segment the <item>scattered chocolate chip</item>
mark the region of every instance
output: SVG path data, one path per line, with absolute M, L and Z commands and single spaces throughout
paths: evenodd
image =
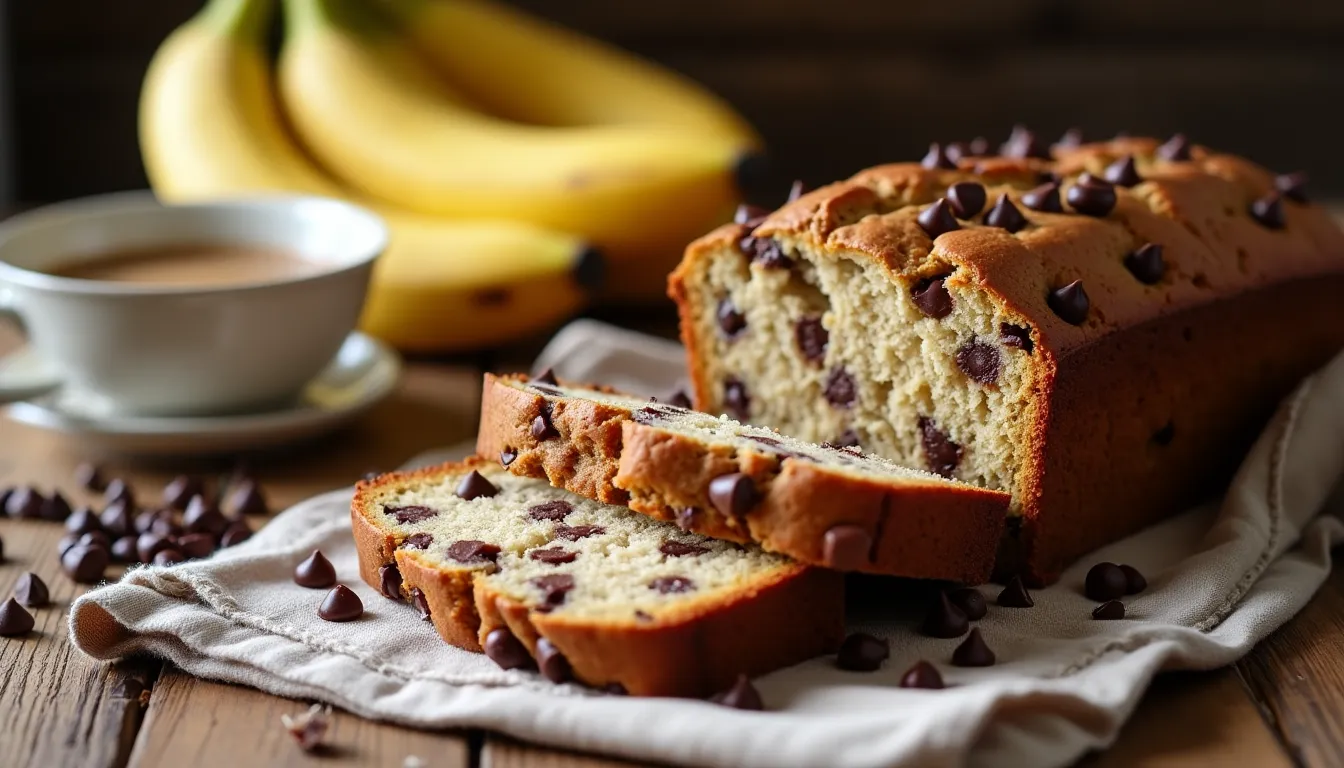
M 750 398 L 745 383 L 735 377 L 729 376 L 724 383 L 724 402 L 729 414 L 739 421 L 748 421 L 750 414 Z
M 16 583 L 13 592 L 13 596 L 21 605 L 32 608 L 44 607 L 50 603 L 50 594 L 47 586 L 40 577 L 33 573 L 29 572 L 21 575 Z
M 554 548 L 538 549 L 531 550 L 528 555 L 530 559 L 553 565 L 558 565 L 572 562 L 577 558 L 578 552 L 570 551 L 557 547 Z
M 987 195 L 984 185 L 974 182 L 960 182 L 950 186 L 947 192 L 948 201 L 955 216 L 960 219 L 969 219 L 979 214 L 983 209 L 987 201 Z
M 1055 144 L 1056 147 L 1067 148 L 1075 148 L 1081 146 L 1083 142 L 1083 135 L 1081 129 L 1075 127 L 1071 127 L 1065 131 L 1059 140 Z
M 476 470 L 471 470 L 460 482 L 456 489 L 455 493 L 458 497 L 468 501 L 483 497 L 488 498 L 496 495 L 500 490 Z
M 1017 125 L 1013 128 L 1009 138 L 1000 148 L 1000 152 L 1003 156 L 1011 158 L 1030 158 L 1049 159 L 1050 155 L 1046 147 L 1037 137 L 1035 133 L 1021 125 Z
M 1106 167 L 1103 172 L 1103 178 L 1107 181 L 1122 187 L 1132 187 L 1144 181 L 1137 171 L 1133 155 L 1127 155 L 1115 161 Z
M 770 214 L 770 211 L 765 208 L 745 203 L 738 205 L 734 213 L 733 222 L 737 224 L 744 225 L 754 228 Z
M 152 562 L 154 566 L 166 567 L 171 566 L 184 561 L 185 557 L 182 552 L 178 549 L 170 547 L 159 551 L 155 556 Z
M 398 523 L 404 525 L 417 523 L 437 517 L 440 513 L 436 510 L 422 505 L 410 505 L 406 506 L 384 507 L 384 514 L 391 516 Z
M 969 625 L 967 615 L 953 604 L 946 593 L 940 590 L 934 604 L 927 613 L 921 627 L 921 632 L 927 636 L 937 638 L 953 638 L 958 637 L 965 633 Z
M 996 601 L 999 606 L 1017 608 L 1027 608 L 1034 607 L 1034 602 L 1026 588 L 1020 576 L 1014 575 L 998 596 Z
M 725 297 L 719 301 L 716 311 L 717 322 L 720 330 L 726 338 L 732 339 L 738 336 L 747 326 L 746 318 L 736 307 L 731 298 Z
M 1033 343 L 1028 329 L 1024 327 L 1001 322 L 1000 329 L 1000 342 L 1006 346 L 1022 350 L 1030 354 L 1033 350 Z
M 1058 182 L 1049 182 L 1039 186 L 1022 195 L 1021 202 L 1028 209 L 1040 212 L 1063 213 L 1063 208 L 1060 196 L 1060 188 Z
M 517 457 L 517 452 L 508 448 L 504 448 L 500 454 L 500 462 L 502 466 L 506 467 L 510 466 Z
M 77 545 L 102 547 L 109 550 L 111 543 L 110 539 L 103 531 L 90 531 L 80 535 L 76 543 Z
M 198 533 L 184 535 L 178 538 L 177 545 L 186 559 L 199 559 L 208 557 L 215 551 L 215 539 L 208 534 Z
M 59 491 L 54 491 L 51 495 L 43 500 L 39 513 L 39 518 L 52 522 L 63 522 L 68 518 L 72 511 L 68 502 Z
M 447 557 L 458 562 L 471 565 L 489 563 L 494 563 L 501 550 L 499 546 L 478 540 L 461 540 L 455 542 L 448 547 L 446 553 Z
M 1275 179 L 1275 188 L 1285 197 L 1298 203 L 1304 204 L 1308 202 L 1308 197 L 1306 193 L 1306 186 L 1309 180 L 1308 174 L 1302 172 L 1279 175 Z
M 554 534 L 556 538 L 563 539 L 570 541 L 575 541 L 592 536 L 604 534 L 606 530 L 604 526 L 590 525 L 570 526 L 562 524 L 557 524 L 554 529 Z
M 96 584 L 102 580 L 106 569 L 110 561 L 110 554 L 106 548 L 99 546 L 87 546 L 77 544 L 65 552 L 61 559 L 63 569 L 67 576 L 78 583 L 89 584 Z
M 536 504 L 529 508 L 528 513 L 532 519 L 540 521 L 563 521 L 573 510 L 572 505 L 567 501 L 556 499 Z
M 964 613 L 969 621 L 976 621 L 984 617 L 988 610 L 986 600 L 978 589 L 968 587 L 948 591 L 948 597 L 952 604 Z
M 711 702 L 736 709 L 755 711 L 764 711 L 764 705 L 759 693 L 744 674 L 739 674 L 733 686 L 726 690 L 713 695 L 710 699 Z
M 907 670 L 901 678 L 900 687 L 908 689 L 918 689 L 939 690 L 945 687 L 942 676 L 934 666 L 926 661 L 920 660 Z
M 870 672 L 879 669 L 890 655 L 889 642 L 865 633 L 853 633 L 844 639 L 837 654 L 836 665 L 840 670 L 862 672 Z
M 324 745 L 323 740 L 329 726 L 330 707 L 323 708 L 320 704 L 313 704 L 307 711 L 296 717 L 291 717 L 285 713 L 281 715 L 282 724 L 301 749 L 306 753 L 321 753 Z
M 403 580 L 399 568 L 395 563 L 391 563 L 379 567 L 380 593 L 386 598 L 399 601 L 404 598 L 401 591 Z
M 364 608 L 359 596 L 343 584 L 338 584 L 325 597 L 318 611 L 319 617 L 329 622 L 346 622 L 361 618 Z
M 33 616 L 12 597 L 0 604 L 0 636 L 7 637 L 15 637 L 24 635 L 32 631 L 35 625 Z
M 1126 580 L 1126 584 L 1125 595 L 1131 595 L 1141 593 L 1147 588 L 1147 580 L 1135 567 L 1121 563 L 1118 567 L 1125 576 Z
M 183 528 L 173 520 L 170 512 L 158 517 L 153 522 L 149 532 L 171 538 L 175 538 L 183 533 Z
M 82 534 L 91 531 L 102 530 L 102 525 L 98 515 L 86 506 L 72 512 L 65 520 L 64 527 L 70 533 Z
M 711 551 L 706 547 L 670 539 L 664 541 L 659 548 L 660 552 L 669 557 L 678 557 L 699 555 Z
M 126 564 L 136 562 L 138 558 L 137 549 L 137 537 L 133 535 L 125 535 L 115 540 L 111 546 L 110 553 L 114 562 Z
M 860 439 L 857 433 L 852 429 L 847 429 L 831 441 L 822 445 L 833 449 L 858 448 L 860 445 Z
M 423 591 L 418 588 L 412 588 L 411 593 L 411 604 L 420 614 L 422 621 L 431 621 L 431 609 L 426 596 Z
M 694 526 L 695 518 L 701 512 L 697 508 L 691 507 L 684 507 L 675 510 L 675 523 L 682 531 L 688 531 Z
M 931 143 L 928 152 L 921 161 L 921 165 L 927 169 L 956 169 L 957 165 L 948 155 L 941 144 L 937 143 Z
M 795 327 L 795 338 L 797 346 L 805 359 L 811 362 L 819 363 L 825 358 L 829 337 L 828 332 L 819 316 L 806 316 L 798 320 Z
M 953 311 L 953 301 L 945 285 L 945 276 L 922 280 L 913 287 L 911 293 L 913 303 L 924 315 L 936 319 L 946 318 Z
M 99 525 L 112 536 L 119 537 L 128 535 L 134 532 L 134 521 L 131 515 L 131 510 L 124 501 L 118 501 L 106 507 L 99 517 Z
M 1011 233 L 1015 233 L 1027 226 L 1029 222 L 1011 201 L 1007 194 L 1001 194 L 993 207 L 985 217 L 984 221 L 986 225 L 1003 229 Z
M 191 498 L 183 515 L 183 527 L 187 532 L 196 533 L 207 533 L 213 536 L 220 536 L 228 526 L 229 522 L 214 504 L 209 502 L 201 495 L 196 495 Z
M 952 664 L 959 667 L 985 667 L 992 666 L 996 660 L 995 655 L 985 642 L 978 627 L 974 628 L 969 635 L 954 651 L 952 657 Z
M 133 524 L 134 532 L 138 534 L 148 532 L 152 530 L 156 521 L 162 518 L 167 519 L 171 521 L 172 515 L 170 511 L 166 510 L 146 510 L 136 515 L 133 519 Z
M 1066 197 L 1067 202 L 1076 212 L 1095 217 L 1104 217 L 1110 213 L 1116 205 L 1117 197 L 1113 185 L 1086 175 L 1069 188 Z
M 331 587 L 336 583 L 337 577 L 336 571 L 333 565 L 320 550 L 314 550 L 308 557 L 297 565 L 293 573 L 293 579 L 295 583 L 306 588 L 323 589 Z
M 531 423 L 530 434 L 535 440 L 542 441 L 560 437 L 560 433 L 553 425 L 551 417 L 551 408 L 549 403 L 543 403 L 541 410 Z
M 74 478 L 79 487 L 89 491 L 100 492 L 104 491 L 106 487 L 106 480 L 99 465 L 89 462 L 82 462 L 76 467 Z
M 550 607 L 558 606 L 564 603 L 567 593 L 575 589 L 575 578 L 569 574 L 552 574 L 531 579 L 531 584 L 541 591 L 543 595 L 543 602 Z
M 1095 608 L 1092 612 L 1092 618 L 1095 620 L 1120 620 L 1125 618 L 1125 606 L 1119 599 L 1105 602 Z
M 163 501 L 170 509 L 184 510 L 189 501 L 195 496 L 204 495 L 205 491 L 204 484 L 200 478 L 186 475 L 179 475 L 166 485 L 163 491 Z
M 142 534 L 137 538 L 136 548 L 139 561 L 143 563 L 150 563 L 158 552 L 172 546 L 171 540 L 166 536 L 149 531 Z
M 251 537 L 253 532 L 247 523 L 241 519 L 230 523 L 220 537 L 220 548 L 226 548 L 231 547 L 241 543 Z
M 786 199 L 786 203 L 791 203 L 799 199 L 810 190 L 808 186 L 801 180 L 794 180 Z
M 828 568 L 845 571 L 859 570 L 868 564 L 873 540 L 866 530 L 858 525 L 841 524 L 830 527 L 823 536 L 822 547 L 822 561 Z
M 1090 308 L 1090 301 L 1081 280 L 1076 280 L 1052 291 L 1047 296 L 1047 303 L 1050 308 L 1059 318 L 1072 325 L 1081 325 L 1087 318 Z
M 917 424 L 920 433 L 921 443 L 930 471 L 946 477 L 952 477 L 962 457 L 962 449 L 960 445 L 950 440 L 948 436 L 939 429 L 934 421 L 927 417 L 919 417 Z
M 12 518 L 34 519 L 39 517 L 43 506 L 44 497 L 32 487 L 21 487 L 14 490 L 7 499 L 5 507 L 6 514 Z
M 489 632 L 484 643 L 484 651 L 486 656 L 504 670 L 529 668 L 533 666 L 533 661 L 525 646 L 506 628 L 500 627 Z
M 667 403 L 673 407 L 685 409 L 689 410 L 694 406 L 687 393 L 681 390 L 677 390 L 667 398 Z
M 1125 595 L 1128 583 L 1125 573 L 1115 564 L 1108 562 L 1099 562 L 1088 571 L 1085 580 L 1084 594 L 1090 599 L 1099 602 L 1117 599 Z
M 1148 285 L 1154 285 L 1162 279 L 1165 269 L 1162 246 L 1154 243 L 1147 243 L 1124 257 L 1124 264 L 1134 277 L 1141 282 Z
M 1001 367 L 1000 353 L 997 347 L 977 340 L 973 340 L 961 346 L 955 354 L 955 359 L 959 369 L 974 381 L 984 385 L 989 385 L 995 383 L 1000 375 Z
M 541 673 L 545 678 L 557 684 L 569 681 L 572 677 L 572 669 L 567 659 L 551 641 L 544 637 L 539 637 L 536 642 L 536 660 Z
M 743 473 L 732 473 L 711 479 L 708 488 L 708 496 L 712 504 L 721 514 L 731 517 L 744 517 L 760 500 L 760 496 L 751 477 Z
M 132 488 L 128 482 L 121 478 L 113 478 L 106 486 L 104 493 L 104 500 L 109 504 L 118 500 L 124 500 L 130 505 L 134 506 L 134 493 Z
M 404 549 L 409 549 L 426 550 L 433 542 L 433 535 L 426 532 L 422 532 L 411 535 L 403 541 L 399 548 Z
M 917 217 L 917 223 L 930 238 L 935 240 L 940 235 L 960 229 L 960 225 L 952 213 L 951 208 L 945 198 L 941 198 L 921 211 Z
M 680 576 L 657 577 L 649 583 L 648 587 L 662 594 L 681 593 L 693 591 L 695 586 L 692 580 L 688 578 Z
M 1157 148 L 1156 153 L 1158 157 L 1166 161 L 1175 162 L 1187 161 L 1191 159 L 1190 144 L 1185 134 L 1177 133 Z
M 259 485 L 254 480 L 246 480 L 233 487 L 229 494 L 228 507 L 236 519 L 246 516 L 264 516 L 269 514 L 270 510 L 266 499 Z
M 548 385 L 552 387 L 560 386 L 552 368 L 547 368 L 540 374 L 531 379 L 531 383 L 536 384 Z
M 843 366 L 837 366 L 831 370 L 824 384 L 824 395 L 830 405 L 840 408 L 850 408 L 857 399 L 857 385 L 852 376 Z
M 1281 194 L 1275 192 L 1271 192 L 1251 203 L 1250 214 L 1259 223 L 1269 229 L 1274 230 L 1284 229 L 1286 223 Z

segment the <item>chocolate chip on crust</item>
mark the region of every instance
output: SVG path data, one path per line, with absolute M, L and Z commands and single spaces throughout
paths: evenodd
M 1083 145 L 1083 134 L 1080 128 L 1075 127 L 1071 127 L 1064 132 L 1060 139 L 1056 141 L 1054 146 L 1062 148 L 1075 148 Z
M 1063 213 L 1063 208 L 1060 196 L 1060 188 L 1058 182 L 1047 182 L 1023 194 L 1021 198 L 1022 204 L 1028 209 L 1040 212 Z
M 801 180 L 795 180 L 792 184 L 786 199 L 786 203 L 791 203 L 799 199 L 811 189 Z
M 1040 141 L 1034 132 L 1021 125 L 1013 126 L 1009 139 L 1000 148 L 1000 152 L 1004 157 L 1015 158 L 1030 158 L 1049 159 L 1050 155 L 1044 143 Z
M 1275 187 L 1283 196 L 1298 203 L 1308 203 L 1306 188 L 1309 179 L 1306 173 L 1302 172 L 1279 175 L 1275 179 Z
M 1275 230 L 1283 229 L 1286 223 L 1281 193 L 1271 192 L 1253 202 L 1250 207 L 1250 214 L 1255 220 L 1268 229 Z
M 1134 156 L 1126 155 L 1109 165 L 1103 172 L 1103 179 L 1119 186 L 1132 187 L 1144 181 L 1137 171 Z
M 984 185 L 974 182 L 960 182 L 950 186 L 947 192 L 947 198 L 954 214 L 960 219 L 969 219 L 979 214 L 983 209 L 987 201 L 987 195 Z
M 1190 144 L 1185 134 L 1177 133 L 1157 148 L 1156 153 L 1159 158 L 1171 162 L 1179 162 L 1191 160 Z
M 930 471 L 947 477 L 951 477 L 962 459 L 962 448 L 939 429 L 934 421 L 927 417 L 920 417 L 917 423 L 920 434 L 921 443 Z
M 977 340 L 973 340 L 963 345 L 956 351 L 955 358 L 958 368 L 970 378 L 980 384 L 987 385 L 995 383 L 1000 375 L 1001 367 L 1001 360 L 999 351 L 997 347 Z
M 1050 308 L 1059 318 L 1072 325 L 1081 325 L 1087 318 L 1090 308 L 1090 301 L 1081 280 L 1076 280 L 1052 291 L 1047 296 L 1047 303 Z
M 751 477 L 742 473 L 732 473 L 711 479 L 708 488 L 708 497 L 716 509 L 723 515 L 733 517 L 744 517 L 761 498 Z
M 944 283 L 946 275 L 923 280 L 916 284 L 911 290 L 912 301 L 923 314 L 934 319 L 941 319 L 946 317 L 953 311 L 953 301 Z
M 558 381 L 555 376 L 553 369 L 548 367 L 540 374 L 530 380 L 530 383 L 535 384 L 549 385 L 551 387 L 559 386 Z
M 1070 187 L 1066 195 L 1066 199 L 1070 206 L 1077 212 L 1094 217 L 1105 217 L 1113 210 L 1117 202 L 1117 198 L 1114 186 L 1104 181 L 1086 176 Z
M 952 213 L 950 206 L 945 198 L 941 198 L 921 211 L 917 217 L 917 223 L 930 238 L 936 240 L 940 235 L 960 229 L 960 225 Z
M 930 144 L 928 151 L 921 161 L 922 167 L 932 170 L 935 169 L 957 169 L 956 163 L 950 158 L 942 145 L 936 142 Z
M 830 527 L 824 534 L 822 544 L 822 561 L 828 568 L 845 571 L 858 570 L 869 563 L 869 556 L 872 546 L 872 538 L 864 528 L 850 524 L 841 524 Z
M 1026 227 L 1029 223 L 1005 193 L 999 196 L 994 206 L 985 217 L 984 222 L 987 226 L 995 227 L 1003 229 L 1010 233 L 1015 233 Z
M 734 223 L 748 226 L 752 228 L 758 225 L 770 214 L 770 211 L 762 207 L 746 203 L 743 203 L 738 205 L 733 218 Z
M 1149 285 L 1153 285 L 1161 281 L 1165 271 L 1162 246 L 1154 243 L 1147 243 L 1124 257 L 1123 263 L 1133 276 L 1142 283 Z

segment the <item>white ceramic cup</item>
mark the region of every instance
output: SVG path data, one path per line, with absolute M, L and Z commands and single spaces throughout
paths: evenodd
M 290 401 L 330 361 L 358 321 L 374 262 L 386 246 L 387 230 L 377 215 L 349 203 L 316 197 L 280 197 L 174 206 L 161 204 L 147 191 L 93 197 L 57 204 L 16 216 L 0 224 L 0 311 L 20 321 L 32 346 L 53 371 L 57 380 L 45 386 L 0 389 L 0 403 L 33 397 L 39 390 L 63 387 L 62 398 L 89 398 L 89 412 L 166 416 L 231 414 L 276 408 Z M 41 271 L 128 250 L 191 243 L 254 245 L 284 248 L 320 266 L 303 276 L 193 287 L 90 280 L 56 276 Z

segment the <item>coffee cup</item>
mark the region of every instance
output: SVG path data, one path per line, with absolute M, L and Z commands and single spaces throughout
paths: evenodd
M 59 203 L 16 216 L 0 224 L 0 312 L 17 321 L 53 376 L 50 382 L 0 389 L 0 402 L 12 402 L 60 387 L 62 400 L 88 404 L 81 411 L 153 416 L 219 415 L 267 410 L 287 404 L 329 363 L 358 321 L 374 263 L 387 243 L 387 229 L 375 214 L 343 201 L 313 197 L 278 197 L 167 206 L 146 192 L 107 195 Z M 90 279 L 78 276 L 120 253 L 181 248 L 189 252 L 193 246 L 281 249 L 304 262 L 283 274 L 228 274 L 197 283 L 186 280 L 171 283 Z

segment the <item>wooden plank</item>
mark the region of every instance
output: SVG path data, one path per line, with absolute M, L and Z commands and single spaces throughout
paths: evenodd
M 1248 656 L 1236 665 L 1252 694 L 1263 709 L 1298 765 L 1326 767 L 1344 765 L 1344 698 L 1344 577 L 1344 569 L 1336 567 L 1318 594 L 1299 615 L 1264 641 Z
M 506 737 L 487 734 L 481 753 L 480 768 L 627 768 L 653 764 L 629 762 L 622 760 L 581 754 L 526 744 Z
M 464 734 L 418 731 L 366 720 L 338 710 L 332 712 L 324 749 L 309 754 L 300 749 L 281 723 L 281 715 L 295 716 L 307 710 L 310 703 L 275 697 L 252 689 L 202 680 L 170 668 L 160 678 L 130 759 L 131 768 L 186 765 L 195 768 L 221 768 L 283 766 L 352 765 L 398 768 L 412 755 L 421 759 L 423 765 L 438 768 L 467 768 L 470 764 L 470 744 Z

